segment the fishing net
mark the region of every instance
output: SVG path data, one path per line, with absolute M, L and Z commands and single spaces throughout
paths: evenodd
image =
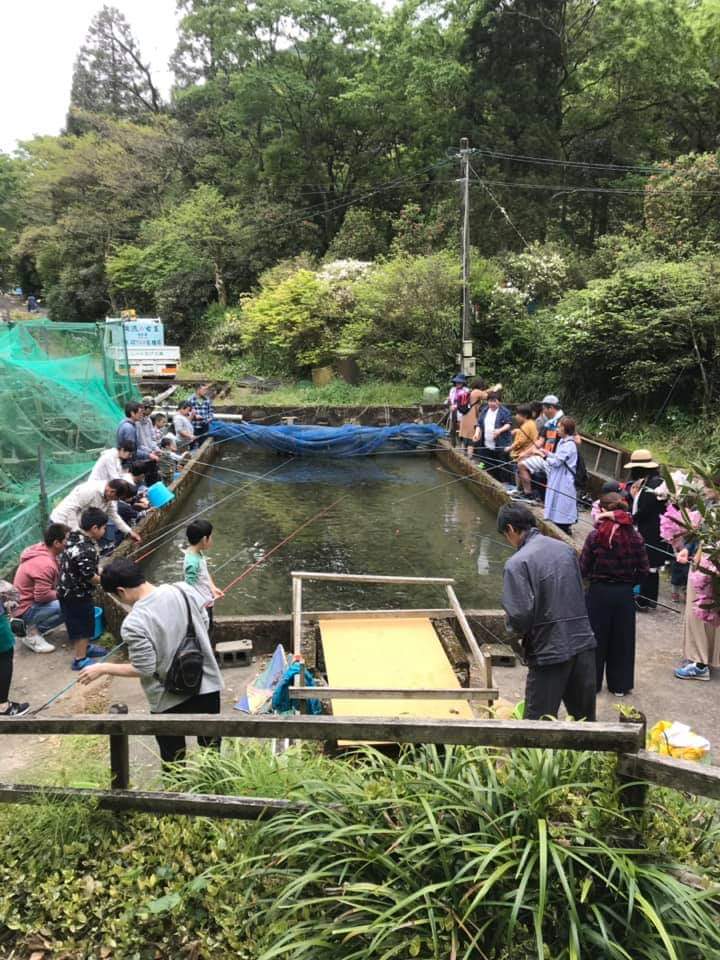
M 435 424 L 420 424 L 408 423 L 383 427 L 366 427 L 346 425 L 337 428 L 296 425 L 264 426 L 248 423 L 229 423 L 214 421 L 211 428 L 211 436 L 220 441 L 234 441 L 259 450 L 272 450 L 301 457 L 315 456 L 319 457 L 342 458 L 365 456 L 384 450 L 401 450 L 436 447 L 440 439 L 446 437 L 446 431 Z
M 8 567 L 26 544 L 38 539 L 44 522 L 44 508 L 40 495 L 40 455 L 43 459 L 49 509 L 88 473 L 101 451 L 112 444 L 125 401 L 136 396 L 130 376 L 117 370 L 118 364 L 109 354 L 112 324 L 60 324 L 42 320 L 24 323 L 0 325 L 0 567 Z M 123 330 L 121 323 L 112 335 L 116 344 Z

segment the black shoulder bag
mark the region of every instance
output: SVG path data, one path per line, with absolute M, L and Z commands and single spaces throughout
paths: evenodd
M 187 610 L 188 622 L 187 630 L 174 655 L 163 681 L 165 689 L 168 693 L 183 695 L 193 695 L 198 693 L 202 682 L 204 655 L 194 627 L 189 600 L 185 593 L 180 588 L 176 588 L 182 596 Z
M 577 450 L 577 457 L 576 470 L 572 470 L 566 461 L 563 461 L 563 464 L 573 477 L 576 490 L 581 492 L 584 491 L 588 480 L 588 474 L 586 466 L 580 450 Z

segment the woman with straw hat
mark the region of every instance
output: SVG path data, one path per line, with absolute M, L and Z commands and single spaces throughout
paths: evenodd
M 630 482 L 627 487 L 631 502 L 631 510 L 635 526 L 645 541 L 649 564 L 649 573 L 640 579 L 639 590 L 636 600 L 637 609 L 644 612 L 656 608 L 659 589 L 659 572 L 673 552 L 662 539 L 660 533 L 660 519 L 666 509 L 669 496 L 669 491 L 659 472 L 659 466 L 649 450 L 642 448 L 633 451 L 629 462 L 623 466 L 630 471 Z

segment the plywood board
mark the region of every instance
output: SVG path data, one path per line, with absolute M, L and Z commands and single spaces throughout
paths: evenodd
M 376 689 L 401 688 L 429 689 L 461 688 L 438 636 L 430 620 L 407 618 L 389 618 L 385 620 L 373 618 L 351 620 L 322 618 L 319 622 L 329 686 Z M 370 697 L 359 700 L 332 699 L 334 716 L 408 717 L 454 719 L 473 719 L 474 715 L 469 704 L 462 701 L 377 699 Z

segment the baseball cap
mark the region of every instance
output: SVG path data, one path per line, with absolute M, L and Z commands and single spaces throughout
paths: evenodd
M 559 406 L 560 402 L 559 398 L 555 395 L 549 394 L 544 397 L 542 401 L 541 401 L 543 405 L 554 406 Z

